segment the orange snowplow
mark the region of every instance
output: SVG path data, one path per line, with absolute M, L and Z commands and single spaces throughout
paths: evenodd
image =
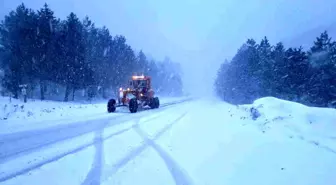
M 116 99 L 110 99 L 107 105 L 107 109 L 108 113 L 115 112 L 117 107 L 124 106 L 128 106 L 131 113 L 135 113 L 137 112 L 139 108 L 145 108 L 143 107 L 148 106 L 152 109 L 159 108 L 160 104 L 159 99 L 158 97 L 154 97 L 154 92 L 151 85 L 151 78 L 152 77 L 140 75 L 142 76 L 132 76 L 131 80 L 129 80 L 128 87 L 124 88 L 120 87 L 117 94 L 118 94 L 118 98 Z

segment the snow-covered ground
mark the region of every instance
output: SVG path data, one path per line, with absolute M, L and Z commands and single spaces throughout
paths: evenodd
M 106 101 L 98 101 L 90 103 L 76 102 L 43 101 L 37 100 L 28 100 L 27 104 L 19 100 L 15 99 L 11 99 L 8 97 L 0 97 L 0 134 L 15 132 L 30 129 L 34 129 L 37 127 L 44 127 L 62 123 L 66 124 L 77 121 L 83 121 L 92 120 L 104 117 L 117 116 L 129 111 L 124 108 L 120 108 L 116 113 L 110 114 L 106 114 Z M 160 104 L 164 105 L 164 104 L 182 101 L 183 100 L 188 99 L 188 97 L 160 97 Z
M 336 109 L 310 107 L 297 103 L 278 99 L 271 97 L 266 97 L 255 101 L 252 105 L 240 106 L 248 111 L 253 107 L 257 109 L 260 115 L 253 124 L 257 124 L 263 132 L 270 132 L 274 134 L 280 133 L 281 134 L 285 133 L 288 137 L 300 139 L 324 148 L 333 152 L 336 154 Z
M 161 109 L 151 110 L 130 115 L 89 121 L 79 127 L 63 128 L 55 131 L 47 130 L 34 133 L 23 133 L 24 139 L 15 134 L 0 138 L 0 171 L 0 185 L 29 184 L 71 185 L 100 184 L 104 185 L 113 184 L 132 185 L 136 184 L 153 185 L 161 184 L 196 185 L 240 185 L 245 184 L 272 185 L 332 185 L 336 184 L 336 153 L 326 147 L 332 148 L 333 143 L 324 142 L 333 138 L 333 131 L 336 115 L 335 110 L 312 108 L 298 104 L 272 98 L 265 98 L 257 100 L 253 105 L 234 106 L 215 100 L 195 100 L 165 107 Z M 261 115 L 253 121 L 250 114 L 250 107 L 256 108 Z M 323 146 L 309 141 L 310 138 L 323 140 Z

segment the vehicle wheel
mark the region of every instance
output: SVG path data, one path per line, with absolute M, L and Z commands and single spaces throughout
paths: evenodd
M 156 103 L 154 98 L 151 98 L 149 101 L 149 105 L 151 109 L 157 108 L 156 107 Z
M 136 113 L 138 108 L 137 98 L 136 100 L 136 98 L 132 98 L 129 103 L 129 109 L 131 113 Z
M 155 108 L 159 108 L 160 104 L 159 98 L 157 96 L 156 98 L 155 96 L 154 101 Z
M 108 113 L 115 112 L 116 108 L 116 100 L 115 99 L 111 99 L 108 101 L 107 108 Z

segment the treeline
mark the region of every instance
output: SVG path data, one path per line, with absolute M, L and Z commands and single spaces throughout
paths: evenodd
M 72 95 L 74 100 L 75 92 L 81 90 L 84 96 L 90 99 L 99 96 L 105 98 L 112 96 L 116 89 L 120 86 L 125 85 L 133 74 L 142 74 L 152 76 L 155 90 L 164 95 L 178 95 L 182 93 L 182 89 L 181 72 L 178 65 L 167 58 L 161 62 L 148 59 L 142 51 L 136 52 L 126 42 L 126 38 L 120 35 L 112 36 L 108 28 L 104 27 L 98 28 L 87 16 L 81 21 L 74 13 L 70 13 L 65 20 L 61 20 L 55 17 L 53 12 L 46 3 L 44 7 L 37 11 L 27 8 L 23 3 L 8 14 L 0 24 L 0 67 L 2 82 L 2 94 L 10 93 L 14 98 L 18 98 L 20 94 L 22 85 L 26 85 L 28 94 L 31 98 L 38 92 L 41 99 L 54 97 L 63 94 L 63 101 L 68 101 Z
M 231 62 L 224 62 L 218 71 L 215 87 L 217 94 L 226 101 L 236 104 L 252 103 L 255 99 L 267 96 L 271 96 L 287 100 L 303 103 L 310 106 L 331 107 L 336 107 L 336 42 L 331 39 L 326 31 L 314 40 L 313 46 L 308 51 L 304 51 L 302 47 L 286 49 L 281 42 L 276 44 L 275 46 L 271 45 L 265 36 L 258 45 L 253 39 L 248 39 L 246 43 L 242 45 L 234 57 Z

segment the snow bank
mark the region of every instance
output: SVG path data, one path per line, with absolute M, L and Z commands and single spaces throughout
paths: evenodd
M 102 113 L 104 113 L 107 104 L 103 103 L 87 104 L 71 102 L 44 101 L 34 100 L 30 100 L 26 103 L 16 99 L 11 99 L 11 102 L 8 97 L 0 97 L 0 120 L 7 121 L 38 121 L 55 120 L 72 117 L 77 117 L 85 115 L 86 116 Z
M 23 127 L 30 127 L 33 125 L 28 123 L 34 123 L 35 126 L 40 125 L 46 126 L 49 124 L 53 125 L 56 124 L 66 124 L 70 122 L 79 121 L 83 121 L 91 119 L 95 119 L 108 116 L 110 117 L 119 115 L 122 113 L 128 112 L 128 110 L 124 108 L 120 108 L 116 113 L 112 114 L 106 114 L 106 101 L 97 101 L 92 103 L 84 102 L 68 102 L 50 101 L 30 100 L 26 103 L 20 100 L 15 99 L 11 99 L 11 100 L 7 97 L 0 97 L 0 133 L 5 133 L 12 132 L 23 129 Z M 160 97 L 160 104 L 165 104 L 167 103 L 176 102 L 187 99 L 187 97 Z
M 99 184 L 97 180 L 102 180 L 101 184 L 116 184 L 125 185 L 142 184 L 203 184 L 218 185 L 229 184 L 234 185 L 251 184 L 266 185 L 270 184 L 279 185 L 291 184 L 300 185 L 314 184 L 319 185 L 334 185 L 336 172 L 335 155 L 298 138 L 289 138 L 277 129 L 270 129 L 263 133 L 256 129 L 255 124 L 263 125 L 266 119 L 277 118 L 279 115 L 285 117 L 281 120 L 276 119 L 265 124 L 271 128 L 278 127 L 290 130 L 283 125 L 295 125 L 300 128 L 302 133 L 313 124 L 303 122 L 304 111 L 300 108 L 302 114 L 298 115 L 293 103 L 271 98 L 263 102 L 257 101 L 252 105 L 236 106 L 215 100 L 198 100 L 183 104 L 177 106 L 155 114 L 149 114 L 141 119 L 129 118 L 129 120 L 115 127 L 110 127 L 80 136 L 66 141 L 55 143 L 49 147 L 41 148 L 25 156 L 8 160 L 2 164 L 3 172 L 0 167 L 0 178 L 16 168 L 21 169 L 41 161 L 50 161 L 50 158 L 56 159 L 56 155 L 64 154 L 95 139 L 94 145 L 84 149 L 79 152 L 70 154 L 3 183 L 3 185 L 16 184 L 73 184 Z M 255 120 L 248 119 L 249 111 L 254 106 L 261 115 Z M 101 138 L 105 138 L 104 143 L 98 142 Z M 294 119 L 299 120 L 303 121 L 296 123 Z M 290 117 L 286 117 L 288 113 L 292 113 Z
M 298 138 L 291 138 L 284 134 L 283 130 L 275 129 L 269 130 L 264 133 L 257 129 L 256 123 L 263 124 L 268 110 L 267 106 L 273 106 L 274 104 L 267 100 L 264 104 L 264 109 L 260 108 L 261 115 L 256 120 L 248 119 L 249 111 L 242 111 L 233 105 L 216 101 L 195 101 L 187 115 L 182 119 L 180 124 L 174 125 L 171 130 L 163 135 L 157 142 L 187 173 L 190 178 L 197 184 L 221 185 L 225 184 L 236 185 L 250 184 L 257 185 L 285 185 L 289 184 L 302 185 L 312 184 L 321 185 L 330 185 L 335 184 L 334 175 L 336 171 L 335 164 L 335 154 L 325 150 Z M 246 108 L 257 107 L 261 104 L 257 102 L 255 105 L 247 105 Z M 281 121 L 269 125 L 280 125 Z M 278 116 L 274 109 L 275 118 Z M 280 115 L 281 110 L 277 110 Z
M 23 103 L 21 100 L 13 99 L 10 100 L 8 97 L 0 97 L 0 120 L 36 120 L 48 120 L 61 119 L 69 117 L 77 117 L 94 115 L 104 113 L 106 113 L 106 102 L 102 101 L 93 103 L 65 102 L 51 101 L 27 100 L 29 101 L 27 103 Z M 177 101 L 185 99 L 185 97 L 168 97 L 166 98 L 161 98 L 160 101 L 161 104 Z
M 285 131 L 290 138 L 296 137 L 302 140 L 305 140 L 316 145 L 325 147 L 335 152 L 336 154 L 336 109 L 326 108 L 309 107 L 301 104 L 271 97 L 267 97 L 256 100 L 252 105 L 247 105 L 241 106 L 247 111 L 256 110 L 257 117 L 254 123 L 257 123 L 259 127 L 264 131 L 262 132 L 271 131 L 276 132 Z

